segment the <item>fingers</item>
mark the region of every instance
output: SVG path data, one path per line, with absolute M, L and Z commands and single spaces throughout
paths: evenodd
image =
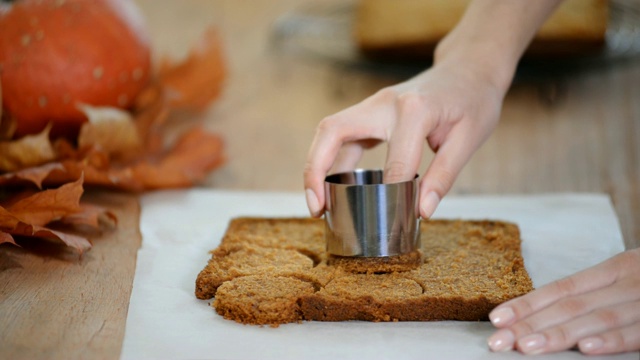
M 368 149 L 374 147 L 381 142 L 378 140 L 368 139 L 366 140 L 357 141 L 343 144 L 339 152 L 331 170 L 332 173 L 337 173 L 351 171 L 355 169 L 362 156 L 365 149 Z
M 635 324 L 618 329 L 604 332 L 598 335 L 585 338 L 578 343 L 578 347 L 581 352 L 586 354 L 593 355 L 610 354 L 640 350 L 640 322 L 635 323 Z
M 554 303 L 560 299 L 588 292 L 596 289 L 605 287 L 615 282 L 618 272 L 614 263 L 611 259 L 609 260 L 565 278 L 546 285 L 528 294 L 513 300 L 504 303 L 495 308 L 489 315 L 489 317 L 493 325 L 500 328 L 506 327 Z
M 477 146 L 471 145 L 474 143 L 465 138 L 469 135 L 464 131 L 452 131 L 448 140 L 440 147 L 421 181 L 420 188 L 420 214 L 425 219 L 431 217 L 437 206 L 446 193 L 451 189 L 455 180 L 460 172 L 475 150 Z
M 339 122 L 330 118 L 326 118 L 319 125 L 308 155 L 304 170 L 304 183 L 306 200 L 310 213 L 314 217 L 319 217 L 324 207 L 324 197 L 323 180 L 326 174 L 331 167 L 334 160 L 342 143 L 342 139 L 338 136 L 331 136 L 333 127 L 332 122 Z
M 430 133 L 436 121 L 429 114 L 426 101 L 418 93 L 406 93 L 399 96 L 396 103 L 397 121 L 394 129 L 389 141 L 388 148 L 387 157 L 384 169 L 384 183 L 393 183 L 412 180 L 417 173 L 421 158 L 423 145 L 427 134 Z
M 640 340 L 633 331 L 637 333 L 640 322 L 640 281 L 638 272 L 627 272 L 629 266 L 639 266 L 628 261 L 637 260 L 635 251 L 628 251 L 598 265 L 569 277 L 550 284 L 525 296 L 508 302 L 495 309 L 490 315 L 490 319 L 500 329 L 487 340 L 492 351 L 507 351 L 515 348 L 526 354 L 535 354 L 553 352 L 569 349 L 577 345 L 585 353 L 602 354 L 640 349 Z
M 354 142 L 367 139 L 386 140 L 387 129 L 389 128 L 389 119 L 393 119 L 392 114 L 383 106 L 373 100 L 383 95 L 374 95 L 374 96 L 357 105 L 322 120 L 317 128 L 316 133 L 308 154 L 304 172 L 304 184 L 307 203 L 311 215 L 317 217 L 321 215 L 324 207 L 324 178 L 333 165 L 340 149 L 345 143 Z M 358 155 L 352 152 L 347 158 L 351 162 Z
M 563 299 L 529 317 L 515 323 L 508 328 L 500 330 L 489 339 L 489 345 L 492 350 L 497 351 L 510 350 L 515 347 L 524 353 L 532 354 L 561 351 L 575 346 L 581 339 L 607 331 L 640 322 L 640 285 L 627 282 L 586 294 Z
M 361 158 L 364 150 L 363 146 L 358 142 L 350 142 L 342 145 L 342 147 L 339 152 L 332 167 L 332 172 L 337 173 L 349 171 L 354 169 Z
M 608 340 L 611 344 L 611 351 L 615 347 L 617 352 L 626 351 L 627 347 L 633 345 L 634 341 L 627 332 L 632 329 L 640 323 L 640 302 L 631 302 L 619 306 L 602 308 L 559 325 L 522 337 L 517 341 L 516 346 L 520 351 L 526 354 L 537 354 L 561 351 L 574 347 L 582 339 L 597 338 L 599 334 L 607 333 Z M 594 351 L 598 344 L 592 341 L 585 342 L 584 346 Z

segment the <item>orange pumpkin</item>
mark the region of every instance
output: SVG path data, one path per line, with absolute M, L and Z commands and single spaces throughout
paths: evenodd
M 11 3 L 0 3 L 0 80 L 3 90 L 3 106 L 6 113 L 17 121 L 16 137 L 41 131 L 49 122 L 53 123 L 52 135 L 75 135 L 86 118 L 78 109 L 78 104 L 127 108 L 149 80 L 151 58 L 148 37 L 139 11 L 131 0 L 17 0 Z

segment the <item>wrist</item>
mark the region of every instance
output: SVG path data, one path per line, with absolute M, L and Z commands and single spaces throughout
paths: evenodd
M 453 30 L 438 44 L 434 56 L 434 66 L 442 66 L 446 64 L 454 64 L 484 77 L 497 87 L 506 92 L 511 83 L 518 61 L 537 30 L 560 2 L 559 0 L 512 1 L 496 0 L 475 0 L 470 3 L 462 18 Z
M 460 36 L 454 31 L 441 41 L 436 48 L 434 55 L 434 67 L 448 67 L 455 70 L 469 72 L 492 84 L 496 88 L 503 93 L 506 93 L 512 82 L 516 67 L 519 60 L 519 54 L 511 52 L 492 41 L 482 41 L 481 39 L 467 38 Z

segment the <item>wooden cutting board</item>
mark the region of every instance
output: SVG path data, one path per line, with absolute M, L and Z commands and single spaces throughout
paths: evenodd
M 94 247 L 79 258 L 74 252 L 63 251 L 58 247 L 29 246 L 29 250 L 6 244 L 0 246 L 0 329 L 0 359 L 61 359 L 84 358 L 119 358 L 135 267 L 137 251 L 141 243 L 139 228 L 140 206 L 136 195 L 102 191 L 85 194 L 83 199 L 110 209 L 118 216 L 118 224 L 115 229 L 90 236 Z

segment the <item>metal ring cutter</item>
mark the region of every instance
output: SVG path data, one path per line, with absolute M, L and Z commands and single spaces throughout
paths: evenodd
M 383 170 L 360 170 L 330 175 L 325 178 L 325 188 L 326 200 L 325 215 L 327 251 L 332 255 L 363 257 L 381 257 L 399 255 L 411 252 L 419 248 L 419 222 L 417 200 L 418 183 L 416 175 L 411 181 L 383 184 Z

